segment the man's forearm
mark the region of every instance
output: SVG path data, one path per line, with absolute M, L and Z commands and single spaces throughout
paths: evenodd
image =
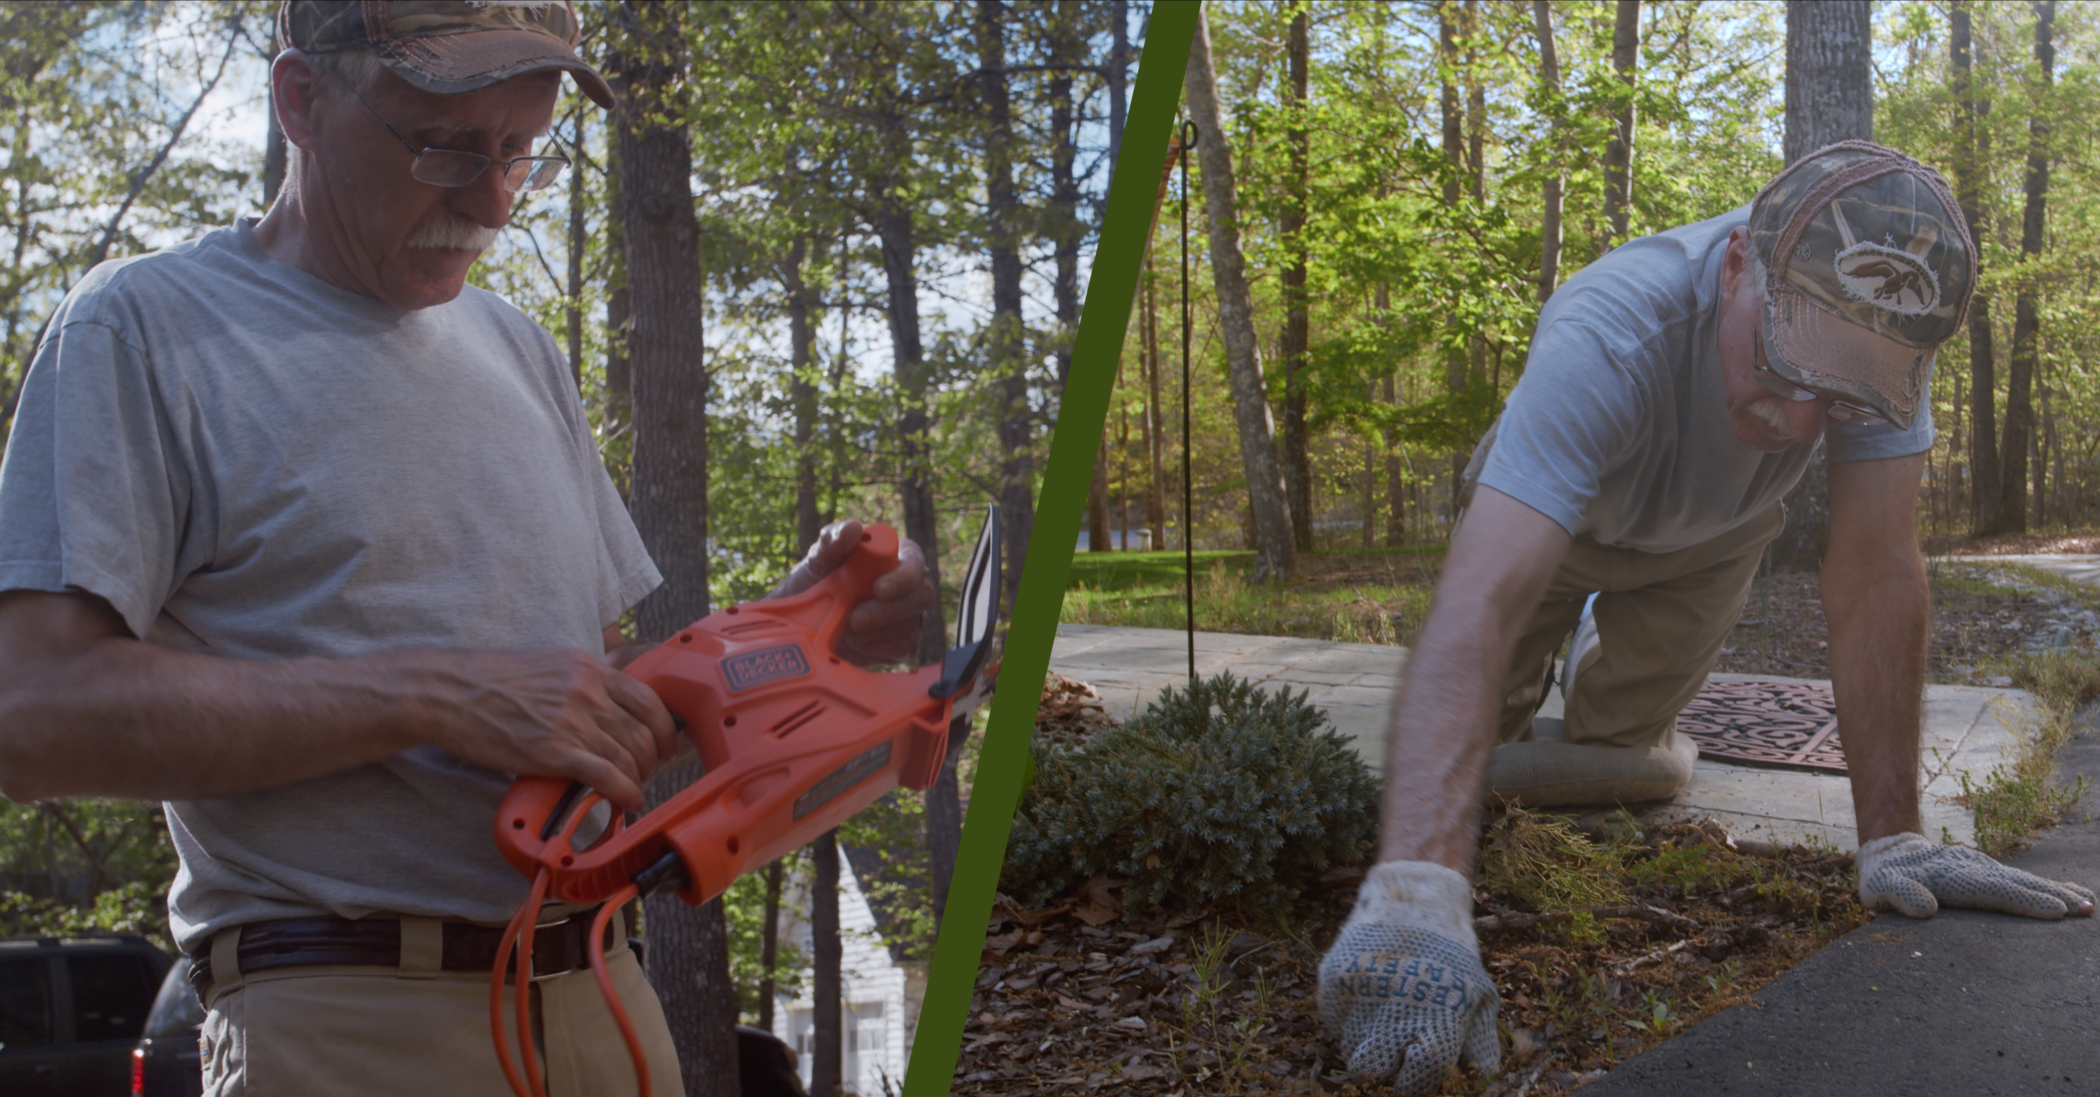
M 0 793 L 19 801 L 79 795 L 180 799 L 232 796 L 351 768 L 417 745 L 434 745 L 472 763 L 507 772 L 572 778 L 602 792 L 624 810 L 642 809 L 641 782 L 673 753 L 678 739 L 671 716 L 650 689 L 612 667 L 601 655 L 579 650 L 504 653 L 408 651 L 358 657 L 254 661 L 175 651 L 137 641 L 105 602 L 87 595 L 0 591 Z
M 1833 686 L 1853 797 L 1858 837 L 1862 843 L 1897 833 L 1921 831 L 1918 782 L 1919 740 L 1929 621 L 1929 587 L 1915 535 L 1915 509 L 1924 456 L 1907 457 L 1831 464 L 1829 474 L 1831 537 L 1821 580 L 1822 599 L 1828 623 Z
M 1510 497 L 1483 485 L 1455 534 L 1430 612 L 1414 645 L 1391 716 L 1379 860 L 1435 861 L 1461 873 L 1471 873 L 1480 795 L 1500 705 L 1499 686 L 1523 622 L 1530 617 L 1569 546 L 1570 537 L 1556 522 Z
M 418 671 L 400 656 L 255 662 L 170 651 L 125 638 L 113 638 L 48 669 L 69 675 L 63 690 L 12 688 L 0 700 L 0 792 L 17 801 L 88 795 L 149 799 L 187 799 L 233 795 L 355 767 L 417 744 L 421 713 L 411 694 Z
M 1824 569 L 1824 605 L 1829 624 L 1833 684 L 1860 842 L 1896 833 L 1921 831 L 1918 787 L 1919 741 L 1929 619 L 1929 595 L 1923 568 L 1913 549 L 1910 566 L 1892 566 L 1870 572 L 1854 568 Z
M 1379 860 L 1433 861 L 1470 876 L 1476 841 L 1479 790 L 1493 743 L 1496 686 L 1509 653 L 1492 629 L 1480 627 L 1483 609 L 1479 598 L 1440 591 L 1408 660 L 1391 716 Z

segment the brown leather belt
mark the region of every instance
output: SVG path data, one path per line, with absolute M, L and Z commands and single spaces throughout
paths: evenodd
M 237 950 L 238 965 L 244 974 L 284 967 L 326 965 L 398 967 L 400 963 L 400 922 L 392 918 L 345 919 L 333 917 L 311 917 L 244 923 Z M 534 931 L 533 974 L 535 978 L 561 974 L 588 965 L 587 939 L 595 908 Z M 441 970 L 489 972 L 494 965 L 504 929 L 456 922 L 442 923 Z M 209 943 L 191 955 L 189 979 L 201 999 L 213 985 Z M 631 935 L 633 927 L 632 906 L 623 910 L 623 927 Z M 609 950 L 619 941 L 609 923 L 603 948 Z

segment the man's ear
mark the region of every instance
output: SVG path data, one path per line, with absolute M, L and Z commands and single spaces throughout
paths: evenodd
M 320 75 L 312 66 L 306 54 L 296 49 L 285 49 L 273 62 L 270 74 L 275 114 L 288 143 L 303 150 L 310 150 L 314 144 L 313 112 Z
M 1748 269 L 1750 253 L 1750 234 L 1747 226 L 1740 225 L 1731 230 L 1725 254 L 1722 275 L 1723 290 L 1732 295 L 1737 291 L 1739 283 Z

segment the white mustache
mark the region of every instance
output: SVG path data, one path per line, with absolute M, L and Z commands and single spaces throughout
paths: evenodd
M 405 243 L 408 249 L 484 251 L 493 246 L 499 235 L 499 230 L 480 225 L 466 218 L 448 217 L 417 230 Z
M 1781 409 L 1781 398 L 1775 395 L 1771 395 L 1752 401 L 1746 408 L 1773 431 L 1776 439 L 1792 442 L 1798 439 L 1790 422 Z

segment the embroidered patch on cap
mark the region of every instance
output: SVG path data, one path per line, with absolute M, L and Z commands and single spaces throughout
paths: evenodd
M 1936 274 L 1915 255 L 1900 249 L 1869 241 L 1860 241 L 1838 252 L 1834 262 L 1840 283 L 1847 295 L 1876 307 L 1908 316 L 1923 316 L 1939 306 L 1940 290 Z

